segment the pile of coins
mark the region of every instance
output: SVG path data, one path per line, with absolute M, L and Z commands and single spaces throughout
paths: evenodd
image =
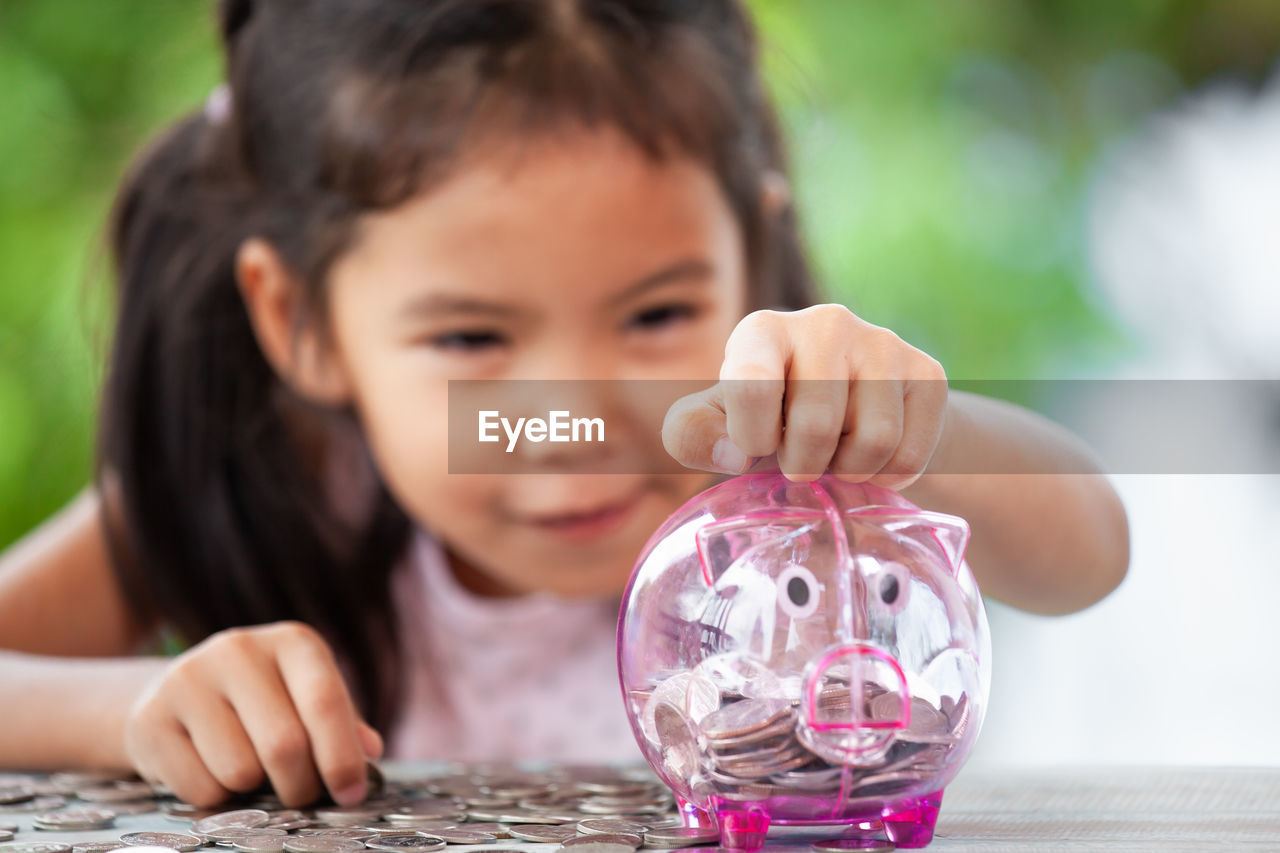
M 852 767 L 828 761 L 807 748 L 800 735 L 801 710 L 799 700 L 708 689 L 706 680 L 679 673 L 657 684 L 648 697 L 642 716 L 646 733 L 660 750 L 664 769 L 671 779 L 691 780 L 695 791 L 701 786 L 728 800 L 763 801 L 775 796 L 840 796 L 844 802 L 899 795 L 915 784 L 937 775 L 945 768 L 949 753 L 962 741 L 969 720 L 967 695 L 956 701 L 945 695 L 939 707 L 920 697 L 911 697 L 908 726 L 895 732 L 881 760 L 871 767 Z M 860 691 L 862 719 L 891 720 L 902 714 L 901 696 L 867 680 Z M 830 683 L 817 696 L 816 714 L 822 720 L 852 719 L 853 692 L 848 684 Z
M 485 845 L 485 853 L 501 853 L 501 842 L 555 843 L 576 853 L 632 853 L 640 847 L 671 849 L 718 842 L 715 831 L 684 828 L 675 814 L 672 794 L 650 771 L 568 766 L 537 773 L 510 767 L 461 767 L 449 773 L 389 782 L 371 764 L 371 798 L 356 806 L 319 805 L 305 810 L 286 808 L 271 793 L 242 798 L 234 810 L 202 810 L 174 799 L 169 792 L 135 779 L 121 779 L 102 774 L 0 775 L 0 843 L 0 853 L 190 853 L 212 845 L 246 853 L 356 853 L 362 851 L 429 853 L 454 845 Z M 186 825 L 180 832 L 128 832 L 115 841 L 64 842 L 43 840 L 13 840 L 18 824 L 4 821 L 3 814 L 30 813 L 35 829 L 65 832 L 111 829 L 118 815 L 153 813 Z

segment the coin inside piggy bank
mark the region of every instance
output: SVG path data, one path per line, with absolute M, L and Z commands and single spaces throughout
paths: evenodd
M 963 556 L 970 529 L 959 517 L 922 510 L 892 490 L 825 477 L 797 484 L 774 472 L 729 479 L 690 500 L 653 534 L 638 558 L 624 599 L 618 634 L 619 671 L 627 710 L 641 751 L 677 797 L 686 825 L 719 831 L 722 847 L 760 848 L 771 825 L 835 825 L 832 834 L 881 834 L 898 847 L 923 847 L 931 841 L 944 789 L 966 760 L 981 727 L 990 687 L 989 633 L 982 599 Z

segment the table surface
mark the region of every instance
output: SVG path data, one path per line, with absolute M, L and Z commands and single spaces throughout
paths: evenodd
M 931 851 L 1039 851 L 1096 849 L 1133 851 L 1280 850 L 1280 768 L 1074 768 L 964 771 L 945 793 Z M 113 840 L 127 831 L 182 831 L 188 825 L 157 814 L 120 816 L 113 829 L 88 832 L 62 833 L 32 830 L 30 814 L 5 814 L 1 818 L 21 825 L 15 840 Z M 421 774 L 425 764 L 389 762 L 381 765 L 389 779 Z M 770 852 L 809 851 L 808 842 L 769 841 Z M 558 845 L 517 843 L 503 838 L 498 845 L 551 851 Z

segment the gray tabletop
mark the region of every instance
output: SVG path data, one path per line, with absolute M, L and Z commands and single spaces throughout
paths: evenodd
M 929 851 L 1037 851 L 1094 849 L 1135 851 L 1280 850 L 1280 768 L 1152 768 L 1086 768 L 984 770 L 963 773 L 945 792 L 935 837 Z M 80 841 L 117 839 L 122 833 L 146 830 L 181 831 L 188 825 L 157 814 L 121 815 L 112 829 L 70 833 L 34 831 L 31 814 L 6 814 L 2 819 L 21 825 L 16 840 Z M 419 775 L 435 765 L 391 762 L 382 766 L 389 779 Z M 807 842 L 771 841 L 768 847 L 779 852 L 809 850 Z M 558 845 L 503 841 L 500 846 L 552 850 Z

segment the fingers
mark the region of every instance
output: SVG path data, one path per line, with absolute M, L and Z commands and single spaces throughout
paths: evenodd
M 946 378 L 940 364 L 887 329 L 866 322 L 842 306 L 827 304 L 792 312 L 759 311 L 745 317 L 730 336 L 718 386 L 682 399 L 670 408 L 663 429 L 664 447 L 686 466 L 734 474 L 763 469 L 762 460 L 776 456 L 777 468 L 792 481 L 812 480 L 829 470 L 837 477 L 897 489 L 914 482 L 925 470 L 942 436 L 946 411 Z
M 846 434 L 842 436 L 831 463 L 832 474 L 857 482 L 868 480 L 877 475 L 894 454 L 902 437 L 904 420 L 901 382 L 893 379 L 872 379 L 866 378 L 853 381 L 852 399 Z
M 349 695 L 335 659 L 327 644 L 315 633 L 308 629 L 278 647 L 279 669 L 309 739 L 312 757 L 326 787 L 336 802 L 344 806 L 364 800 L 367 784 L 366 759 L 359 729 L 361 721 Z
M 369 724 L 362 720 L 357 723 L 362 746 L 365 754 L 370 760 L 376 760 L 382 757 L 385 745 L 381 735 Z
M 213 804 L 225 799 L 231 791 L 252 791 L 266 778 L 286 806 L 311 804 L 327 788 L 338 803 L 348 806 L 365 798 L 367 785 L 366 758 L 382 755 L 382 738 L 359 717 L 332 652 L 317 631 L 296 621 L 221 631 L 180 656 L 148 688 L 130 711 L 125 733 L 127 753 L 138 771 L 171 788 L 192 803 Z
M 312 802 L 322 793 L 322 782 L 311 753 L 310 739 L 279 670 L 273 652 L 265 648 L 246 632 L 223 632 L 229 636 L 221 641 L 225 646 L 238 641 L 246 645 L 235 654 L 224 655 L 219 662 L 219 681 L 230 704 L 241 721 L 261 765 L 277 795 L 286 806 L 294 807 Z
M 846 413 L 849 407 L 849 369 L 843 354 L 838 351 L 834 355 L 823 348 L 797 348 L 786 385 L 787 391 L 785 426 L 778 454 L 779 469 L 789 480 L 808 481 L 821 476 L 831 463 L 846 424 Z
M 738 475 L 747 469 L 751 461 L 728 437 L 721 384 L 717 383 L 709 388 L 680 398 L 668 409 L 662 428 L 662 438 L 665 450 L 678 462 L 686 467 Z
M 918 480 L 928 466 L 938 445 L 944 426 L 949 387 L 944 379 L 908 380 L 903 397 L 903 419 L 902 438 L 894 453 L 869 482 L 886 488 L 903 489 Z
M 152 729 L 152 738 L 138 769 L 143 777 L 161 780 L 182 801 L 204 808 L 215 806 L 230 797 L 230 791 L 219 783 L 210 771 L 185 730 L 173 719 Z
M 251 740 L 234 709 L 222 695 L 209 691 L 187 690 L 180 693 L 176 699 L 179 704 L 179 716 L 183 721 L 191 743 L 204 766 L 218 783 L 226 790 L 236 792 L 248 792 L 260 787 L 266 777 Z
M 778 312 L 758 311 L 745 317 L 733 331 L 726 345 L 725 358 L 720 373 L 721 397 L 726 418 L 726 433 L 734 446 L 747 456 L 761 457 L 777 452 L 783 434 L 782 409 L 792 348 L 787 329 Z
M 718 382 L 710 388 L 677 400 L 669 409 L 662 430 L 664 447 L 679 462 L 688 467 L 730 474 L 741 474 L 751 468 L 758 459 L 776 453 L 782 433 L 782 415 L 788 348 L 787 330 L 776 321 L 779 312 L 757 311 L 743 319 L 730 336 Z

